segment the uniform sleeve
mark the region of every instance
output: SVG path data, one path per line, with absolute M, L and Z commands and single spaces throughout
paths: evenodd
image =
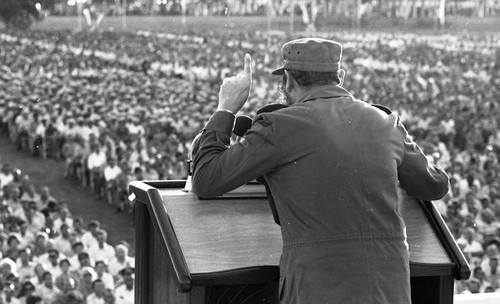
M 398 127 L 402 133 L 404 138 L 404 156 L 398 168 L 398 176 L 401 187 L 411 196 L 424 200 L 435 200 L 440 199 L 448 193 L 449 187 L 449 178 L 443 169 L 438 166 L 431 163 L 427 158 L 420 147 L 415 143 L 401 122 L 398 122 Z
M 200 137 L 193 147 L 193 191 L 199 196 L 208 198 L 224 194 L 262 175 L 272 169 L 276 162 L 275 149 L 273 142 L 274 134 L 272 125 L 267 119 L 257 119 L 247 132 L 241 142 L 230 146 L 230 139 L 234 118 L 232 114 L 224 112 L 216 112 L 212 116 L 202 132 Z

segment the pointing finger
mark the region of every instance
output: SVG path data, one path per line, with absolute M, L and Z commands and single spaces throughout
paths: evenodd
M 251 58 L 250 54 L 247 53 L 245 56 L 244 63 L 244 75 L 248 77 L 251 81 L 252 77 L 252 73 Z

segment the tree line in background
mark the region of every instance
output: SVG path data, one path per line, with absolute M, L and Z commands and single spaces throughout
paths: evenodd
M 135 15 L 178 15 L 199 16 L 222 15 L 266 15 L 270 18 L 278 16 L 289 16 L 293 20 L 294 16 L 300 16 L 302 21 L 309 29 L 314 30 L 318 20 L 330 19 L 334 16 L 351 22 L 356 26 L 360 26 L 363 18 L 378 17 L 406 20 L 418 18 L 432 19 L 444 25 L 445 15 L 454 15 L 459 14 L 479 17 L 500 15 L 500 0 L 495 0 L 1 0 L 0 5 L 0 16 L 8 27 L 14 27 L 25 28 L 31 24 L 33 19 L 38 18 L 40 9 L 51 15 L 65 15 L 88 14 L 87 19 L 92 15 L 112 16 Z

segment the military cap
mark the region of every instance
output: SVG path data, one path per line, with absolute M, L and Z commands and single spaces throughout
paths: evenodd
M 280 75 L 284 74 L 284 70 L 294 70 L 320 72 L 335 72 L 339 70 L 342 53 L 342 46 L 340 43 L 330 40 L 319 38 L 303 38 L 299 39 L 293 40 L 283 45 L 281 50 L 283 58 L 283 66 L 277 69 L 272 72 L 273 75 Z

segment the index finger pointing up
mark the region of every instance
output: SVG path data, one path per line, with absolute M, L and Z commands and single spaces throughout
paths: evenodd
M 247 53 L 245 56 L 244 63 L 244 75 L 250 79 L 251 82 L 252 77 L 252 73 L 251 58 L 250 54 Z

